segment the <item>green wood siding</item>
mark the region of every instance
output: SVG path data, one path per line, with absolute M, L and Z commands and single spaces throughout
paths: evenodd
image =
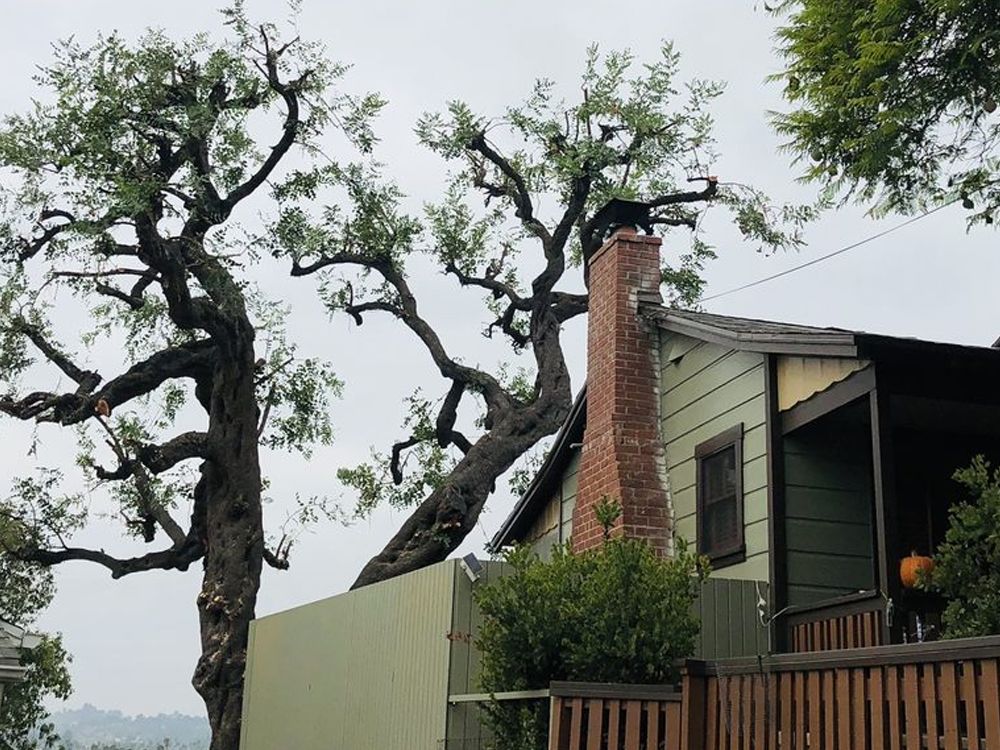
M 758 591 L 766 600 L 768 596 L 768 584 L 762 581 L 738 580 L 711 577 L 702 588 L 694 609 L 702 624 L 694 656 L 704 659 L 714 659 L 768 654 L 767 629 L 759 623 L 756 607 Z
M 570 538 L 572 530 L 572 519 L 575 506 L 578 486 L 578 476 L 580 464 L 580 451 L 578 447 L 574 451 L 561 480 L 559 492 L 550 502 L 559 504 L 558 514 L 552 520 L 552 526 L 542 535 L 529 541 L 532 548 L 543 559 L 549 559 L 553 546 L 567 542 Z
M 728 579 L 768 580 L 767 488 L 764 357 L 760 353 L 741 352 L 687 337 L 664 333 L 661 343 L 661 416 L 676 534 L 692 543 L 697 542 L 696 496 L 694 447 L 742 421 L 744 428 L 743 459 L 744 516 L 746 557 L 744 562 L 721 569 L 718 574 Z
M 788 595 L 789 604 L 803 604 L 874 587 L 872 516 L 873 506 L 870 436 L 865 425 L 847 425 L 823 420 L 786 436 L 784 443 Z

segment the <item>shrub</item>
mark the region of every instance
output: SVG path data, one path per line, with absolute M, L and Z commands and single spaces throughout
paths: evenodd
M 953 477 L 971 493 L 971 499 L 954 505 L 949 509 L 949 525 L 945 539 L 935 554 L 935 568 L 929 585 L 943 594 L 948 601 L 942 617 L 944 636 L 948 638 L 981 636 L 1000 633 L 1000 471 L 995 470 L 982 456 L 977 456 L 968 468 L 957 471 Z
M 643 540 L 611 539 L 595 550 L 574 554 L 565 546 L 554 549 L 551 561 L 543 562 L 528 547 L 517 548 L 504 555 L 512 573 L 479 589 L 475 596 L 484 619 L 476 644 L 482 653 L 482 689 L 491 693 L 547 687 L 554 680 L 636 683 L 663 683 L 677 680 L 675 660 L 692 655 L 700 625 L 692 610 L 698 590 L 708 571 L 707 559 L 692 553 L 681 540 L 673 558 L 660 558 Z M 486 708 L 486 721 L 502 750 L 534 750 L 545 746 L 548 716 L 546 705 L 494 701 Z

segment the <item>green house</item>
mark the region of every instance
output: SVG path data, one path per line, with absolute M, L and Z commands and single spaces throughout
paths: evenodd
M 710 659 L 881 645 L 932 637 L 941 602 L 900 586 L 899 560 L 912 551 L 931 556 L 945 534 L 948 506 L 962 497 L 951 475 L 977 454 L 1000 460 L 1000 350 L 670 309 L 659 299 L 660 240 L 620 228 L 587 262 L 589 285 L 587 381 L 537 475 L 492 540 L 493 550 L 528 542 L 543 557 L 557 544 L 570 543 L 577 550 L 600 544 L 604 535 L 593 509 L 603 498 L 615 498 L 623 510 L 615 532 L 644 539 L 667 556 L 683 538 L 711 559 L 714 571 L 696 603 L 702 626 L 697 656 Z M 452 560 L 406 575 L 252 623 L 242 749 L 350 747 L 359 750 L 479 748 L 477 622 L 472 581 L 504 574 L 500 563 L 487 563 L 477 577 Z

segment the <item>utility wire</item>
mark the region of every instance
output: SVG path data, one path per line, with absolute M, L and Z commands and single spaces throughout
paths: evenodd
M 719 293 L 700 298 L 698 302 L 705 302 L 717 299 L 772 281 L 842 254 L 883 237 L 905 227 L 939 211 L 957 201 L 957 199 L 945 203 L 866 238 L 801 264 L 777 273 L 724 291 Z

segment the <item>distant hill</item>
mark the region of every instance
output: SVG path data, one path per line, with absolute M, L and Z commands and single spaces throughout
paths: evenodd
M 208 750 L 210 737 L 209 726 L 206 718 L 175 713 L 169 714 L 128 716 L 118 711 L 106 711 L 85 703 L 81 709 L 54 712 L 51 719 L 67 750 L 171 750 Z

